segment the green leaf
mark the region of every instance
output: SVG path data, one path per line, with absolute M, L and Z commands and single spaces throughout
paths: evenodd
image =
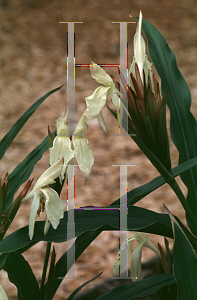
M 51 226 L 46 236 L 44 236 L 44 225 L 45 221 L 40 221 L 35 223 L 35 229 L 32 241 L 30 241 L 28 234 L 28 226 L 21 228 L 8 236 L 0 242 L 0 251 L 1 253 L 14 251 L 26 246 L 31 242 L 42 241 L 40 240 L 59 243 L 67 240 L 67 212 L 65 212 L 64 217 L 55 231 Z M 119 208 L 100 209 L 93 206 L 92 210 L 84 210 L 83 208 L 79 210 L 75 209 L 75 235 L 76 237 L 87 231 L 94 231 L 119 230 L 119 215 L 120 213 Z M 168 237 L 172 237 L 172 231 L 170 221 L 168 215 L 156 213 L 146 209 L 134 206 L 128 206 L 127 224 L 128 230 L 148 232 Z
M 166 183 L 162 176 L 158 176 L 149 182 L 128 192 L 128 203 L 129 205 L 133 205 L 150 193 L 155 190 L 161 186 Z M 195 158 L 183 163 L 176 167 L 172 169 L 173 176 L 175 177 L 186 171 L 197 164 L 197 158 Z M 119 207 L 119 199 L 115 200 L 110 206 L 114 206 Z
M 67 212 L 65 212 L 64 219 L 61 220 L 57 230 L 50 229 L 46 237 L 43 235 L 44 227 L 44 222 L 36 222 L 35 231 L 32 244 L 30 241 L 28 235 L 28 226 L 24 227 L 10 235 L 0 242 L 0 252 L 11 252 L 24 247 L 29 248 L 35 243 L 41 240 L 59 242 L 67 241 L 66 229 L 67 231 Z M 77 236 L 88 230 L 97 230 L 101 227 L 101 230 L 119 230 L 119 215 L 118 211 L 119 207 L 119 198 L 107 208 L 117 208 L 117 211 L 109 211 L 99 210 L 91 211 L 75 210 L 75 219 L 77 226 L 76 236 Z M 128 214 L 128 220 L 130 223 L 130 230 L 136 230 L 140 231 L 140 228 L 143 228 L 142 231 L 147 232 L 158 233 L 158 234 L 171 237 L 172 233 L 169 224 L 168 216 L 149 211 L 138 207 L 129 207 L 129 211 L 131 211 L 131 216 Z M 160 176 L 146 184 L 133 190 L 128 193 L 128 205 L 134 204 L 147 195 L 165 183 L 164 179 Z M 197 164 L 197 158 L 196 158 L 184 163 L 173 169 L 173 175 L 176 176 Z M 187 235 L 194 246 L 196 242 L 188 230 Z M 109 223 L 108 212 L 112 219 Z
M 28 263 L 24 258 L 22 255 L 15 253 L 11 253 L 7 258 L 6 262 L 3 268 L 8 274 L 9 280 L 13 283 L 14 283 L 18 290 L 18 294 L 20 295 L 19 300 L 42 300 L 39 289 L 38 283 L 33 273 L 31 268 Z
M 173 228 L 174 235 L 173 258 L 173 270 L 174 276 L 178 285 L 178 300 L 186 300 L 188 299 L 193 300 L 197 300 L 197 256 L 193 248 L 188 239 L 175 219 L 169 211 L 167 210 L 171 219 Z
M 171 117 L 170 126 L 170 130 L 172 139 L 179 152 L 179 164 L 180 164 L 193 158 L 197 157 L 197 136 L 196 138 L 197 127 L 196 120 L 190 111 L 191 103 L 191 95 L 187 84 L 178 68 L 175 56 L 164 38 L 156 28 L 143 18 L 142 28 L 145 33 L 148 40 L 148 47 L 150 56 L 161 79 L 161 84 L 162 96 L 167 91 L 166 101 L 169 108 Z M 180 175 L 182 180 L 188 189 L 187 201 L 191 209 L 197 218 L 197 166 Z
M 10 254 L 8 253 L 4 253 L 0 255 L 0 271 L 2 269 L 6 262 L 7 256 Z
M 97 275 L 97 276 L 90 280 L 86 282 L 79 287 L 71 294 L 67 300 L 72 300 L 74 297 L 84 286 L 98 278 L 103 272 L 101 272 L 101 273 Z
M 7 149 L 10 145 L 21 129 L 27 121 L 39 106 L 45 99 L 60 89 L 63 85 L 49 92 L 43 96 L 32 105 L 18 120 L 13 126 L 10 130 L 4 137 L 1 141 L 0 144 L 0 160 L 1 160 L 5 153 Z
M 49 147 L 49 142 L 48 135 L 28 156 L 18 165 L 8 177 L 9 179 L 9 185 L 8 190 L 5 207 L 5 211 L 7 211 L 11 205 L 13 200 L 14 195 L 18 189 L 24 182 L 28 180 L 33 170 L 34 166 L 41 158 L 43 154 Z M 55 131 L 53 131 L 53 138 L 55 135 Z
M 175 282 L 174 275 L 171 273 L 167 274 L 164 274 L 150 277 L 146 279 L 135 282 L 117 287 L 95 299 L 96 300 L 123 300 L 121 299 L 128 300 L 134 299 L 137 297 L 141 297 L 146 296 L 152 294 L 162 287 L 169 285 Z

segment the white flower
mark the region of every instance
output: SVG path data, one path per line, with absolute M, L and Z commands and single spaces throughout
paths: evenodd
M 135 247 L 135 248 L 131 256 L 130 266 L 130 270 L 131 276 L 133 281 L 140 280 L 141 274 L 141 264 L 142 246 L 144 246 L 150 249 L 156 253 L 156 254 L 160 255 L 159 251 L 157 249 L 151 242 L 148 238 L 147 234 L 146 233 L 138 232 L 130 232 L 134 235 L 130 237 L 129 237 L 123 241 L 123 242 L 120 249 L 120 255 L 124 256 L 128 255 L 128 261 L 130 256 L 132 244 L 135 239 L 139 244 Z M 118 258 L 113 266 L 114 270 L 113 271 L 115 275 L 119 275 L 119 260 Z M 123 273 L 127 267 L 127 265 L 121 264 L 120 269 L 120 273 Z M 128 245 L 128 253 L 127 250 L 127 243 Z M 123 261 L 125 260 L 120 260 Z
M 97 116 L 99 122 L 105 133 L 106 131 L 106 126 L 101 111 L 105 104 L 107 95 L 110 95 L 112 102 L 115 107 L 117 113 L 118 119 L 118 124 L 120 124 L 119 108 L 120 104 L 119 95 L 119 91 L 116 89 L 115 84 L 112 79 L 101 67 L 94 63 L 93 62 L 90 66 L 91 76 L 99 83 L 103 84 L 105 86 L 101 86 L 97 88 L 91 96 L 85 98 L 86 102 L 87 108 L 85 111 L 85 116 L 86 116 L 88 120 L 87 119 L 88 124 L 92 119 L 93 117 Z M 120 114 L 122 117 L 122 109 L 121 107 Z
M 89 143 L 87 139 L 83 137 L 88 128 L 88 126 L 86 123 L 87 118 L 86 118 L 85 114 L 83 114 L 78 124 L 72 137 L 72 144 L 73 146 L 76 159 L 79 165 L 80 170 L 83 172 L 87 179 L 91 171 L 91 168 L 94 163 L 94 158 L 92 155 L 92 151 L 93 150 L 89 149 Z
M 50 224 L 50 222 L 55 230 L 59 223 L 61 218 L 63 218 L 64 211 L 63 213 L 64 204 L 63 200 L 59 198 L 59 196 L 56 191 L 49 187 L 46 187 L 50 184 L 55 183 L 55 179 L 60 175 L 62 171 L 63 159 L 59 160 L 44 172 L 40 177 L 36 183 L 33 189 L 22 201 L 23 202 L 33 198 L 33 200 L 30 212 L 29 223 L 29 235 L 30 239 L 32 239 L 34 232 L 35 221 L 37 213 L 44 209 L 44 205 L 46 210 L 46 219 L 44 231 L 45 235 L 47 232 Z M 45 204 L 44 204 L 43 197 L 45 200 Z
M 72 150 L 71 145 L 71 141 L 69 137 L 68 136 L 67 137 L 69 128 L 66 124 L 67 119 L 68 111 L 67 111 L 63 118 L 58 118 L 57 121 L 57 135 L 54 140 L 53 142 L 53 146 L 50 150 L 50 160 L 49 158 L 50 165 L 52 165 L 62 158 L 64 158 L 64 166 L 63 166 L 60 178 L 62 180 L 64 179 L 64 175 L 66 171 L 66 167 L 74 156 L 74 150 Z
M 2 286 L 0 284 L 0 299 L 3 300 L 8 300 L 8 298 Z
M 76 158 L 78 164 L 80 169 L 84 174 L 87 178 L 91 172 L 91 168 L 94 163 L 94 159 L 92 155 L 92 150 L 89 149 L 89 144 L 87 139 L 83 137 L 88 128 L 87 122 L 87 117 L 83 114 L 72 136 L 72 140 L 67 136 L 68 126 L 66 125 L 67 117 L 67 112 L 64 117 L 57 120 L 57 136 L 53 142 L 53 146 L 50 150 L 50 165 L 54 164 L 57 160 L 63 157 L 64 159 L 64 165 L 61 174 L 61 178 L 63 181 L 66 168 L 74 157 Z M 67 178 L 69 183 L 72 177 L 72 176 Z M 71 170 L 69 169 L 68 176 Z
M 151 70 L 152 62 L 151 64 L 148 60 L 148 57 L 145 52 L 146 48 L 146 45 L 144 40 L 141 34 L 142 20 L 142 14 L 140 10 L 139 20 L 137 26 L 136 33 L 134 37 L 134 55 L 132 65 L 131 63 L 129 74 L 132 73 L 136 79 L 135 67 L 135 63 L 137 63 L 142 81 L 143 83 L 143 71 L 144 69 L 146 82 L 147 82 L 148 76 L 149 71 L 151 76 L 152 74 Z M 129 75 L 129 79 L 130 81 L 130 77 Z

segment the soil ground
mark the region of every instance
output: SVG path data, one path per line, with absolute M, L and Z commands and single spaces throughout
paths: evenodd
M 117 64 L 119 60 L 119 26 L 110 21 L 131 21 L 130 16 L 138 16 L 141 9 L 144 18 L 156 26 L 166 39 L 176 56 L 178 65 L 190 88 L 193 100 L 192 111 L 195 117 L 197 116 L 197 105 L 196 101 L 197 93 L 196 83 L 197 65 L 197 2 L 192 0 L 166 1 L 122 0 L 75 0 L 71 1 L 37 0 L 0 0 L 0 90 L 1 94 L 0 105 L 0 137 L 2 138 L 23 113 L 38 99 L 49 91 L 64 84 L 62 89 L 48 98 L 39 108 L 26 124 L 9 148 L 1 162 L 0 174 L 10 173 L 44 138 L 47 134 L 47 125 L 53 131 L 56 127 L 56 119 L 62 116 L 66 108 L 67 89 L 66 85 L 67 37 L 67 28 L 65 24 L 59 24 L 58 21 L 83 21 L 83 24 L 76 24 L 75 29 L 76 50 L 75 48 L 76 64 L 89 64 L 92 60 L 99 64 Z M 153 179 L 158 173 L 132 140 L 126 137 L 116 137 L 111 135 L 117 133 L 117 123 L 106 107 L 102 110 L 107 127 L 107 134 L 103 132 L 96 120 L 92 122 L 86 135 L 95 160 L 91 174 L 88 179 L 87 186 L 84 186 L 84 175 L 76 169 L 76 206 L 105 206 L 119 198 L 119 170 L 112 169 L 111 164 L 136 164 L 136 168 L 128 168 L 128 186 L 130 190 Z M 119 232 L 103 232 L 84 252 L 76 263 L 76 276 L 85 278 L 81 280 L 64 280 L 54 298 L 56 300 L 64 300 L 79 286 L 103 271 L 101 276 L 86 287 L 89 288 L 101 283 L 113 276 L 113 265 L 118 253 Z M 143 199 L 136 205 L 165 214 L 163 203 L 167 206 L 170 211 L 184 221 L 184 212 L 169 186 L 165 185 Z M 92 79 L 88 68 L 76 68 L 75 102 L 76 106 L 76 119 L 78 121 L 86 106 L 84 98 L 92 94 L 98 84 Z M 45 245 L 41 241 L 24 254 L 31 266 L 37 278 L 41 279 Z M 31 200 L 22 205 L 8 233 L 28 224 L 29 213 L 31 205 Z M 17 292 L 14 286 L 9 282 L 6 272 L 0 271 L 0 283 L 6 291 L 10 300 L 17 300 Z M 32 176 L 35 182 L 48 166 L 48 150 L 35 167 Z M 129 64 L 133 61 L 133 38 L 136 28 L 136 24 L 129 24 L 128 28 Z M 170 139 L 172 163 L 173 167 L 178 164 L 178 154 Z M 57 260 L 66 250 L 66 243 L 54 245 L 57 253 Z M 158 242 L 163 244 L 163 237 L 150 235 L 150 239 L 156 246 Z M 144 247 L 143 252 L 143 261 L 149 259 L 153 254 Z M 107 72 L 114 75 L 118 80 L 118 71 L 114 68 L 106 69 Z M 66 189 L 60 197 L 66 200 Z M 38 220 L 46 219 L 44 212 Z M 169 127 L 169 111 L 167 117 Z M 182 188 L 187 193 L 183 183 Z M 108 98 L 108 105 L 112 106 Z

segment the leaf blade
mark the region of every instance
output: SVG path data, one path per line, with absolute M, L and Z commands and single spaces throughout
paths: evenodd
M 60 89 L 63 85 L 59 87 L 55 89 L 54 89 L 43 96 L 39 99 L 22 115 L 13 126 L 9 131 L 3 138 L 0 143 L 0 160 L 1 160 L 5 153 L 7 149 L 10 145 L 21 129 L 35 111 L 44 100 L 51 95 Z
M 172 140 L 179 152 L 179 164 L 189 160 L 197 156 L 197 145 L 196 141 L 197 123 L 194 117 L 190 111 L 191 103 L 191 95 L 186 82 L 178 68 L 175 56 L 164 38 L 158 30 L 151 24 L 147 20 L 143 19 L 142 25 L 142 29 L 145 33 L 148 40 L 148 47 L 150 56 L 161 79 L 161 90 L 163 96 L 167 90 L 166 102 L 170 110 L 171 116 L 170 129 Z M 187 202 L 197 218 L 197 185 L 195 184 L 197 180 L 197 166 L 180 175 L 182 180 L 188 189 Z M 187 225 L 191 227 L 191 223 Z

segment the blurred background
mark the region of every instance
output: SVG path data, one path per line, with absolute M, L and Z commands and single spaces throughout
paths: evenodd
M 77 64 L 88 64 L 92 61 L 99 64 L 119 64 L 119 24 L 112 24 L 111 21 L 133 21 L 130 16 L 137 17 L 141 9 L 144 18 L 156 26 L 166 39 L 176 56 L 178 65 L 190 88 L 193 100 L 192 111 L 195 117 L 197 116 L 197 106 L 196 102 L 197 92 L 196 82 L 197 66 L 197 2 L 190 0 L 160 0 L 156 1 L 132 0 L 76 0 L 70 1 L 40 0 L 0 0 L 0 138 L 2 138 L 24 112 L 38 99 L 51 90 L 64 84 L 63 88 L 48 98 L 37 110 L 29 120 L 9 148 L 1 162 L 0 169 L 0 175 L 10 172 L 46 137 L 48 124 L 52 132 L 56 127 L 56 118 L 62 117 L 66 108 L 67 88 L 66 83 L 67 39 L 67 25 L 57 23 L 61 21 L 83 21 L 83 24 L 75 24 L 75 55 Z M 111 164 L 136 164 L 136 167 L 128 168 L 128 186 L 130 190 L 153 179 L 158 173 L 131 139 L 127 137 L 116 137 L 111 135 L 119 132 L 116 120 L 105 106 L 103 113 L 107 128 L 107 134 L 103 132 L 96 119 L 92 121 L 86 134 L 95 160 L 92 170 L 87 182 L 87 186 L 84 186 L 84 175 L 80 170 L 76 170 L 76 206 L 94 205 L 99 206 L 107 206 L 119 197 L 119 168 L 112 168 Z M 61 285 L 54 299 L 66 299 L 70 293 L 83 283 L 104 271 L 101 276 L 86 287 L 89 288 L 104 281 L 113 276 L 113 263 L 118 256 L 119 242 L 119 232 L 103 232 L 89 247 L 78 260 L 76 264 L 76 276 L 85 278 L 82 280 L 64 280 Z M 164 186 L 143 199 L 136 205 L 165 214 L 163 202 L 172 213 L 185 220 L 183 209 L 168 186 Z M 76 122 L 78 121 L 86 107 L 84 98 L 92 94 L 95 88 L 99 86 L 91 76 L 88 68 L 76 68 L 75 93 Z M 24 254 L 38 279 L 41 279 L 45 245 L 42 241 Z M 8 233 L 28 224 L 29 213 L 31 205 L 31 200 L 22 205 Z M 6 272 L 0 271 L 0 283 L 6 291 L 10 300 L 17 300 L 17 290 L 9 281 Z M 48 150 L 35 167 L 32 175 L 35 183 L 39 176 L 47 169 L 49 156 Z M 133 58 L 133 39 L 136 28 L 136 24 L 128 24 L 129 65 Z M 173 167 L 177 165 L 178 155 L 170 139 L 172 161 Z M 66 243 L 55 245 L 58 259 L 66 250 Z M 163 246 L 163 237 L 149 235 L 150 240 L 156 245 L 159 241 Z M 118 73 L 117 68 L 104 68 L 108 73 L 114 75 L 118 81 Z M 149 259 L 153 254 L 144 247 L 143 252 L 143 261 Z M 66 200 L 66 188 L 60 197 Z M 38 220 L 46 219 L 43 212 Z M 166 113 L 169 127 L 169 112 Z M 107 104 L 113 108 L 109 98 Z M 181 185 L 185 194 L 185 186 Z

